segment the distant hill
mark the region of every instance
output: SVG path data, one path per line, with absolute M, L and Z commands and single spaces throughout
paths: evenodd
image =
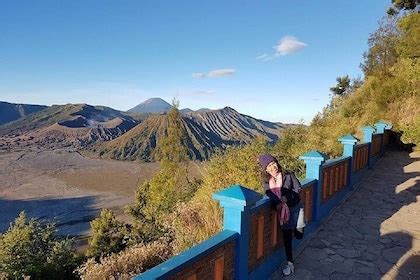
M 182 116 L 184 128 L 188 136 L 185 143 L 187 145 L 189 154 L 192 159 L 207 159 L 217 148 L 226 148 L 227 146 L 245 144 L 250 142 L 258 136 L 261 136 L 268 140 L 273 142 L 278 140 L 282 131 L 285 126 L 260 120 L 239 113 L 230 107 L 227 107 L 219 110 L 210 110 L 206 112 L 194 112 Z M 111 141 L 103 143 L 94 147 L 94 151 L 103 157 L 125 160 L 152 160 L 152 154 L 155 147 L 160 138 L 164 135 L 167 128 L 167 115 L 163 114 L 151 116 L 123 135 Z
M 18 104 L 3 102 L 0 101 L 0 125 L 17 120 L 18 119 L 28 115 L 32 113 L 37 112 L 46 108 L 48 107 L 46 106 L 40 105 Z
M 183 109 L 178 110 L 181 111 L 179 112 L 183 114 L 195 112 L 191 109 L 189 108 L 185 108 Z
M 111 108 L 100 106 L 93 106 L 85 104 L 68 104 L 66 105 L 55 105 L 7 124 L 0 126 L 0 135 L 8 139 L 13 142 L 19 142 L 25 139 L 37 144 L 51 146 L 73 146 L 82 148 L 95 142 L 110 140 L 124 133 L 139 123 L 131 117 Z
M 171 109 L 172 105 L 160 98 L 151 98 L 128 110 L 128 112 L 133 113 L 162 113 L 167 112 Z

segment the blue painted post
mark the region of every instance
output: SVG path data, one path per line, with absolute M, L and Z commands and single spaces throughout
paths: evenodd
M 372 166 L 371 154 L 372 152 L 372 136 L 375 130 L 373 127 L 369 126 L 366 126 L 362 128 L 363 134 L 363 142 L 369 143 L 368 146 L 368 167 L 371 168 Z
M 250 208 L 255 205 L 256 202 L 262 198 L 262 195 L 254 191 L 239 185 L 233 185 L 233 186 L 213 194 L 213 199 L 217 200 L 224 209 L 224 230 L 232 230 L 238 232 L 239 236 L 236 242 L 235 249 L 235 264 L 234 279 L 242 279 L 246 280 L 249 278 L 248 271 L 249 242 L 250 230 Z
M 375 130 L 373 127 L 369 126 L 366 126 L 362 128 L 363 134 L 363 142 L 367 142 L 371 143 L 372 141 L 372 136 Z
M 318 213 L 318 208 L 320 205 L 321 192 L 321 188 L 322 184 L 320 176 L 321 165 L 325 160 L 325 156 L 317 151 L 311 151 L 299 157 L 299 158 L 305 162 L 306 166 L 306 179 L 315 179 L 316 181 L 314 188 L 313 207 L 313 216 L 315 220 L 319 220 Z
M 380 122 L 375 123 L 376 131 L 378 133 L 384 133 L 385 129 L 388 125 L 388 124 L 382 121 L 378 121 Z
M 353 163 L 354 151 L 354 147 L 357 142 L 357 138 L 356 138 L 350 134 L 348 134 L 338 139 L 344 147 L 343 148 L 343 156 L 346 157 L 351 157 L 348 164 L 349 164 L 348 169 L 346 181 L 349 188 L 350 189 L 352 188 L 351 175 L 352 177 L 353 167 L 352 169 Z
M 357 142 L 357 139 L 353 136 L 349 134 L 338 139 L 339 142 L 344 145 L 343 150 L 343 156 L 346 157 L 348 156 L 353 157 L 353 154 L 354 146 Z

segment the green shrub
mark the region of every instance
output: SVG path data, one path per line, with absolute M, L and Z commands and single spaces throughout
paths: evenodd
M 0 270 L 7 278 L 21 278 L 24 276 L 29 276 L 33 279 L 70 279 L 74 278 L 72 272 L 78 264 L 79 259 L 75 254 L 73 247 L 73 240 L 60 238 L 56 236 L 56 228 L 54 223 L 45 223 L 33 219 L 27 220 L 25 213 L 21 212 L 5 233 L 0 235 Z
M 92 233 L 91 237 L 89 239 L 88 247 L 86 253 L 86 257 L 94 257 L 96 258 L 118 252 L 126 247 L 126 240 L 128 235 L 128 231 L 123 223 L 117 220 L 112 210 L 107 209 L 103 209 L 101 212 L 99 217 L 90 222 Z

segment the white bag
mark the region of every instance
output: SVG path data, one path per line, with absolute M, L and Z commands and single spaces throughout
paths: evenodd
M 302 208 L 300 208 L 298 216 L 297 224 L 296 228 L 299 229 L 301 229 L 305 227 L 306 226 L 305 221 L 304 209 Z

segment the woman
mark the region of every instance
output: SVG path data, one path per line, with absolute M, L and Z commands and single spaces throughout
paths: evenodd
M 286 266 L 283 270 L 283 275 L 289 275 L 294 272 L 294 268 L 292 250 L 292 242 L 293 236 L 298 239 L 302 239 L 305 225 L 304 220 L 303 206 L 301 202 L 299 193 L 301 189 L 301 185 L 300 183 L 293 173 L 283 170 L 276 158 L 269 154 L 264 154 L 259 157 L 259 162 L 262 169 L 264 180 L 264 186 L 265 192 L 277 209 L 279 222 L 282 228 L 285 252 L 288 261 Z

